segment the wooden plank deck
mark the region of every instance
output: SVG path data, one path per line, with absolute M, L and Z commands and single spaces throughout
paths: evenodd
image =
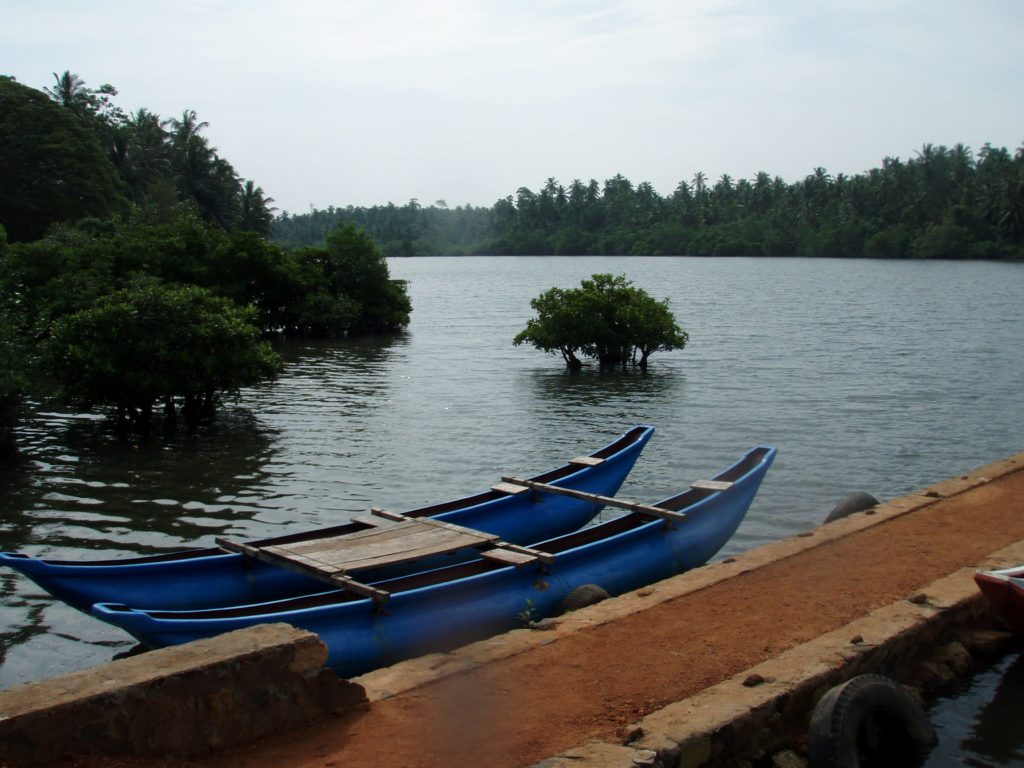
M 304 562 L 327 574 L 335 574 L 405 562 L 470 547 L 486 546 L 498 540 L 497 536 L 455 526 L 437 525 L 433 521 L 410 519 L 352 534 L 291 544 L 260 548 L 260 551 L 272 557 Z
M 383 604 L 390 596 L 389 592 L 362 582 L 349 575 L 354 572 L 423 559 L 432 556 L 469 548 L 479 548 L 481 557 L 503 565 L 523 566 L 535 562 L 554 562 L 554 555 L 504 542 L 496 535 L 428 518 L 412 519 L 380 509 L 372 509 L 373 518 L 362 519 L 363 524 L 377 526 L 346 534 L 277 544 L 249 545 L 226 539 L 217 539 L 217 543 L 224 548 L 374 599 Z

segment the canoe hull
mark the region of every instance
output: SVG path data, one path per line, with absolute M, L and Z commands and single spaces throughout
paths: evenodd
M 974 575 L 976 583 L 995 611 L 1000 614 L 1015 634 L 1024 635 L 1024 566 L 1000 571 L 979 572 Z
M 207 548 L 159 556 L 79 563 L 34 558 L 18 553 L 0 553 L 0 564 L 15 568 L 59 600 L 86 612 L 98 602 L 118 602 L 155 609 L 195 609 L 271 601 L 325 590 L 323 582 L 216 548 Z M 601 508 L 593 503 L 565 497 L 529 493 L 513 495 L 485 492 L 464 499 L 406 512 L 410 517 L 426 516 L 497 535 L 512 543 L 526 544 L 576 530 L 590 521 Z M 553 484 L 612 497 L 618 490 L 655 430 L 642 424 L 590 455 L 603 459 L 599 465 L 552 469 L 538 476 Z M 416 568 L 439 567 L 470 557 L 465 551 Z M 377 581 L 402 572 L 395 569 L 360 577 Z M 346 525 L 331 530 L 343 531 Z
M 704 564 L 729 540 L 743 519 L 775 455 L 775 449 L 762 448 L 759 460 L 727 491 L 715 493 L 685 509 L 687 519 L 681 522 L 650 521 L 605 537 L 600 530 L 617 531 L 630 514 L 564 538 L 591 538 L 589 542 L 560 552 L 558 539 L 535 544 L 538 549 L 558 552 L 555 563 L 543 567 L 505 567 L 446 582 L 394 593 L 382 612 L 368 599 L 301 607 L 289 602 L 227 609 L 217 616 L 194 616 L 186 612 L 160 614 L 118 605 L 97 605 L 92 609 L 95 616 L 121 627 L 152 648 L 173 645 L 261 623 L 284 622 L 317 633 L 329 648 L 328 664 L 343 676 L 351 676 L 406 658 L 459 645 L 524 625 L 528 621 L 554 615 L 567 594 L 584 584 L 595 584 L 615 596 Z M 672 510 L 674 497 L 659 504 Z M 377 585 L 388 588 L 388 580 Z

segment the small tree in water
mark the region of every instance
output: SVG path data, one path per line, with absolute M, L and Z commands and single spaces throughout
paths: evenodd
M 94 306 L 56 320 L 44 352 L 44 365 L 62 386 L 64 396 L 85 406 L 102 405 L 114 407 L 121 431 L 148 432 L 155 408 L 162 405 L 165 415 L 173 419 L 179 412 L 189 427 L 213 415 L 217 397 L 274 377 L 282 364 L 267 342 L 260 340 L 258 328 L 252 324 L 256 309 L 240 307 L 199 287 L 163 284 L 151 278 L 142 278 L 127 288 L 102 297 Z
M 595 358 L 602 370 L 632 364 L 646 371 L 649 356 L 654 352 L 685 348 L 689 335 L 679 327 L 669 309 L 667 300 L 658 301 L 641 289 L 635 287 L 624 275 L 595 274 L 581 282 L 581 288 L 569 289 L 551 288 L 532 300 L 531 307 L 538 313 L 512 341 L 516 345 L 528 343 L 545 352 L 560 354 L 569 369 L 578 370 L 583 364 L 579 356 Z

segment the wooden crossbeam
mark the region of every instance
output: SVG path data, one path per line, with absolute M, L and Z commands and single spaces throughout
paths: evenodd
M 257 548 L 245 544 L 221 537 L 216 537 L 215 542 L 218 546 L 229 551 L 239 553 L 251 557 L 257 557 L 258 552 Z
M 556 559 L 555 555 L 544 551 L 529 547 L 514 544 L 502 541 L 499 545 L 502 549 L 530 556 L 547 564 L 553 563 Z
M 556 555 L 532 548 L 499 541 L 493 549 L 485 549 L 480 552 L 481 558 L 512 565 L 523 565 L 540 561 L 546 564 L 555 563 Z
M 708 480 L 699 480 L 691 483 L 691 488 L 698 489 L 716 491 L 724 491 L 728 490 L 732 487 L 733 483 L 728 481 Z
M 389 520 L 401 522 L 409 519 L 411 519 L 400 513 L 391 512 L 387 510 L 378 507 L 374 507 L 370 509 L 371 515 Z
M 499 548 L 481 551 L 480 555 L 483 559 L 488 560 L 506 565 L 512 565 L 519 566 L 529 564 L 537 561 L 536 557 L 529 555 Z
M 513 495 L 526 492 L 529 492 L 530 489 L 524 486 L 512 484 L 513 483 L 499 483 L 491 486 L 492 490 Z
M 333 576 L 331 582 L 338 588 L 371 598 L 378 604 L 383 604 L 391 597 L 390 592 L 354 580 L 348 577 L 342 576 Z
M 503 482 L 524 486 L 533 490 L 578 498 L 606 506 L 621 508 L 644 515 L 662 518 L 671 521 L 679 521 L 687 518 L 684 513 L 653 506 L 582 491 L 514 477 L 502 477 Z
M 591 456 L 583 456 L 570 459 L 568 463 L 574 465 L 590 467 L 597 466 L 603 463 L 605 459 Z

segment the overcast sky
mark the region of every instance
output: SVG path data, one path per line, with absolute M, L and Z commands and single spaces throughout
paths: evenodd
M 1024 6 L 1022 0 L 516 0 L 161 0 L 0 0 L 0 71 L 38 89 L 52 84 L 54 72 L 73 71 L 94 88 L 107 82 L 119 89 L 117 104 L 127 111 L 144 106 L 167 118 L 193 108 L 209 125 L 205 134 L 242 177 L 255 180 L 282 210 L 408 202 L 489 205 L 524 185 L 536 190 L 551 176 L 563 183 L 622 174 L 635 183 L 647 180 L 663 195 L 694 175 L 751 177 L 760 169 L 794 182 L 822 165 L 831 173 L 855 174 L 880 165 L 883 156 L 911 157 L 925 143 L 1019 147 L 1024 141 Z

